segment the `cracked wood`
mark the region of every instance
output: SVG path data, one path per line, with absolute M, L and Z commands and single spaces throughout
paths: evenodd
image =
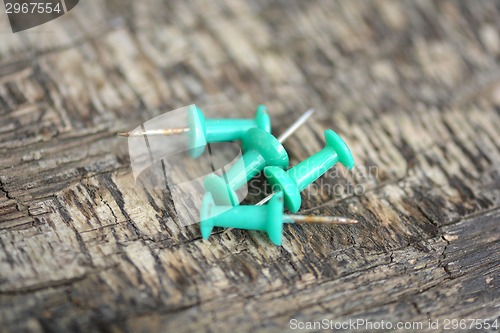
M 79 3 L 71 12 L 38 28 L 11 34 L 6 16 L 0 17 L 0 234 L 0 324 L 4 331 L 30 332 L 105 331 L 224 332 L 288 331 L 291 317 L 303 321 L 330 319 L 340 322 L 355 318 L 391 321 L 422 321 L 439 318 L 498 318 L 500 314 L 499 290 L 500 228 L 500 8 L 496 1 L 285 1 L 186 1 L 180 2 L 91 0 Z M 170 191 L 150 191 L 134 185 L 125 140 L 114 136 L 160 114 L 193 103 L 213 108 L 219 116 L 252 118 L 256 105 L 266 103 L 272 119 L 274 133 L 282 133 L 303 111 L 314 106 L 317 115 L 285 142 L 292 166 L 323 147 L 322 131 L 331 127 L 349 143 L 358 166 L 352 173 L 336 167 L 304 192 L 301 213 L 347 215 L 363 222 L 356 226 L 286 225 L 282 247 L 276 247 L 261 233 L 236 230 L 215 230 L 209 241 L 202 240 L 197 225 L 184 226 L 178 221 L 179 199 Z M 249 203 L 260 199 L 252 188 Z

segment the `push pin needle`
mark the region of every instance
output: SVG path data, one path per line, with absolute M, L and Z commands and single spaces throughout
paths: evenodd
M 144 132 L 135 132 L 131 131 L 123 132 L 118 132 L 117 135 L 125 137 L 133 137 L 146 135 L 151 136 L 165 136 L 178 135 L 189 132 L 190 128 L 168 128 L 166 129 L 158 129 L 148 130 Z
M 280 135 L 277 139 L 280 143 L 283 142 L 291 135 L 300 127 L 304 124 L 309 117 L 315 112 L 315 109 L 309 109 L 292 124 L 285 132 Z
M 360 222 L 355 219 L 337 216 L 325 216 L 303 215 L 293 215 L 283 214 L 283 223 L 311 223 L 334 224 L 356 224 Z M 260 206 L 267 202 L 273 197 L 275 193 L 272 193 L 256 204 L 256 206 Z
M 334 224 L 356 224 L 360 221 L 353 219 L 344 217 L 332 216 L 325 216 L 303 215 L 291 215 L 283 214 L 283 223 L 311 223 Z
M 346 218 L 329 216 L 319 216 L 285 215 L 283 213 L 284 203 L 283 192 L 278 192 L 270 201 L 266 206 L 219 206 L 214 203 L 211 193 L 207 193 L 203 200 L 200 212 L 200 228 L 203 239 L 207 239 L 211 234 L 213 227 L 217 227 L 232 228 L 263 231 L 267 233 L 271 241 L 277 245 L 281 245 L 283 226 L 284 223 L 317 223 L 340 224 L 354 224 L 358 221 Z

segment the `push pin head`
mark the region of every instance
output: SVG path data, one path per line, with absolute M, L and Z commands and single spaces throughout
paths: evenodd
M 206 123 L 205 118 L 201 110 L 195 105 L 190 105 L 188 112 L 188 122 L 189 130 L 188 134 L 189 142 L 189 153 L 192 158 L 196 158 L 202 155 L 205 149 L 207 143 L 206 134 Z
M 324 133 L 326 143 L 326 147 L 332 149 L 336 154 L 340 163 L 350 170 L 354 167 L 355 163 L 354 164 L 354 159 L 350 150 L 345 142 L 337 133 L 332 130 L 326 130 Z M 338 162 L 336 161 L 334 164 Z
M 300 209 L 301 203 L 301 199 L 300 192 L 317 179 L 338 162 L 340 162 L 349 169 L 354 168 L 354 159 L 349 149 L 344 141 L 333 130 L 326 130 L 324 133 L 326 144 L 324 148 L 319 152 L 313 155 L 287 171 L 271 166 L 265 168 L 264 174 L 273 189 L 278 189 L 284 192 L 285 206 L 292 212 L 296 212 Z
M 277 245 L 281 245 L 282 239 L 283 223 L 317 223 L 340 224 L 353 224 L 358 222 L 355 220 L 341 217 L 323 216 L 283 215 L 283 192 L 277 192 L 269 201 L 268 205 L 258 206 L 216 206 L 210 193 L 205 194 L 200 213 L 200 228 L 203 239 L 208 239 L 214 226 L 229 228 L 233 228 L 263 231 L 267 233 L 271 241 Z

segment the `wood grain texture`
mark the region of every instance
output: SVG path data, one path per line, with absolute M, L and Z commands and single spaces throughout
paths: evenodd
M 497 319 L 500 315 L 500 7 L 497 1 L 192 1 L 87 1 L 58 19 L 34 29 L 12 34 L 4 13 L 0 18 L 0 325 L 3 332 L 263 332 L 288 331 L 290 318 L 306 321 L 363 318 L 396 322 L 451 318 Z M 257 104 L 266 103 L 272 118 L 274 133 L 280 133 L 307 108 L 316 107 L 318 114 L 285 143 L 293 166 L 323 146 L 322 130 L 333 127 L 349 144 L 360 169 L 348 173 L 340 167 L 319 180 L 339 190 L 334 193 L 304 191 L 301 213 L 340 214 L 362 220 L 358 226 L 286 225 L 282 247 L 273 246 L 263 234 L 234 230 L 218 230 L 207 242 L 201 239 L 197 225 L 182 226 L 177 219 L 176 199 L 170 191 L 148 191 L 134 185 L 125 141 L 114 135 L 168 110 L 189 104 L 220 105 L 219 116 L 252 116 Z

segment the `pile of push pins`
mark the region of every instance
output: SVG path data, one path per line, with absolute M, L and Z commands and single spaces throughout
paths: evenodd
M 283 223 L 310 223 L 353 224 L 358 222 L 349 218 L 329 216 L 284 215 L 284 207 L 296 214 L 301 205 L 301 191 L 339 162 L 349 169 L 354 168 L 354 159 L 345 142 L 331 129 L 324 131 L 325 145 L 323 149 L 286 171 L 289 165 L 289 156 L 282 144 L 314 111 L 310 110 L 298 119 L 287 131 L 277 138 L 271 134 L 270 119 L 265 107 L 261 104 L 257 109 L 255 119 L 206 119 L 200 109 L 193 104 L 188 111 L 188 127 L 140 132 L 123 132 L 117 134 L 125 136 L 164 135 L 187 134 L 191 158 L 198 158 L 204 151 L 207 143 L 241 140 L 243 156 L 227 171 L 223 178 L 211 173 L 204 180 L 205 193 L 200 212 L 200 228 L 203 239 L 208 239 L 214 227 L 232 228 L 265 231 L 274 244 L 281 246 Z M 243 186 L 262 171 L 274 192 L 256 205 L 240 205 L 236 191 Z M 267 205 L 261 205 L 268 201 Z

